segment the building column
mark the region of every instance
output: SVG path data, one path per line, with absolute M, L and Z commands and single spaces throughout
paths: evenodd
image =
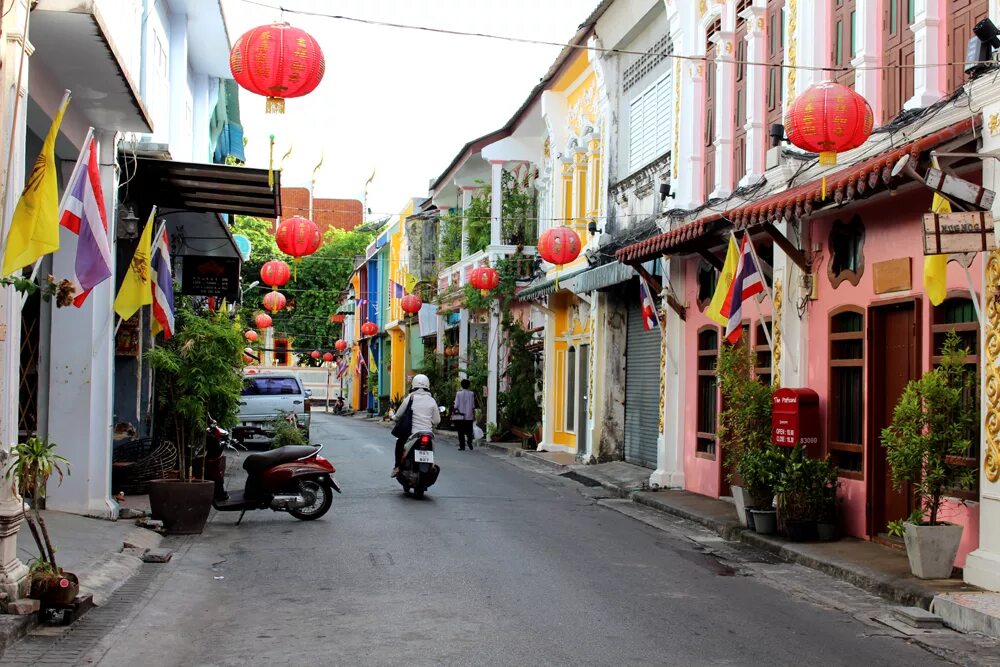
M 673 158 L 673 178 L 676 184 L 677 198 L 674 205 L 679 208 L 694 208 L 706 200 L 703 172 L 704 159 L 705 107 L 705 63 L 690 61 L 681 62 L 678 58 L 675 67 L 675 75 L 680 84 L 675 91 L 681 93 L 675 96 L 675 144 L 677 156 Z
M 27 90 L 30 55 L 33 49 L 24 38 L 23 28 L 28 5 L 27 0 L 15 0 L 6 16 L 2 17 L 2 61 L 5 65 L 0 72 L 3 87 L 0 91 L 0 121 L 5 140 L 2 145 L 14 153 L 9 176 L 6 171 L 6 162 L 0 163 L 0 187 L 6 182 L 9 186 L 0 231 L 0 245 L 5 246 L 8 227 L 24 183 L 25 147 L 25 133 L 27 110 Z M 18 415 L 20 378 L 21 296 L 13 287 L 0 288 L 0 396 L 0 451 L 5 457 L 18 438 Z M 19 560 L 17 553 L 18 532 L 23 519 L 22 501 L 9 484 L 3 481 L 0 485 L 0 591 L 12 598 L 22 597 L 28 591 L 28 567 Z M 27 49 L 21 90 L 15 90 L 22 46 Z M 11 118 L 15 102 L 7 94 L 13 90 L 21 99 L 16 120 Z M 13 119 L 17 123 L 17 131 L 12 135 L 8 134 Z
M 468 365 L 470 313 L 466 307 L 460 310 L 459 335 L 459 374 L 462 378 L 466 377 L 466 373 Z
M 765 163 L 765 149 L 768 139 L 766 123 L 766 106 L 765 93 L 767 89 L 767 68 L 762 65 L 746 65 L 746 75 L 745 102 L 747 111 L 746 134 L 746 160 L 743 166 L 745 174 L 739 182 L 740 186 L 755 184 L 763 175 L 766 170 Z M 747 28 L 745 39 L 747 43 L 746 53 L 748 61 L 762 63 L 767 61 L 766 46 L 766 33 L 764 27 L 766 8 L 759 6 L 750 6 L 739 15 L 745 20 Z
M 469 229 L 468 210 L 471 206 L 472 200 L 477 189 L 476 186 L 465 186 L 461 186 L 462 198 L 462 212 L 461 251 L 461 258 L 464 259 L 469 253 Z
M 555 430 L 553 421 L 557 407 L 555 403 L 555 327 L 556 321 L 554 312 L 542 305 L 534 305 L 545 315 L 545 323 L 543 333 L 544 342 L 543 353 L 543 399 L 542 412 L 543 442 L 538 444 L 540 449 L 553 443 Z
M 855 68 L 855 91 L 864 97 L 872 107 L 874 118 L 879 119 L 885 101 L 882 98 L 882 70 L 874 69 L 882 62 L 882 49 L 881 45 L 882 35 L 882 0 L 857 0 L 856 11 L 858 32 L 856 36 L 856 54 L 849 64 Z
M 192 79 L 193 107 L 192 117 L 193 121 L 192 134 L 192 151 L 191 160 L 197 162 L 213 163 L 213 148 L 209 128 L 209 120 L 212 116 L 213 108 L 210 103 L 210 84 L 215 81 L 218 88 L 217 80 L 205 74 L 193 74 Z
M 48 429 L 50 440 L 58 444 L 60 452 L 70 461 L 72 474 L 65 477 L 61 485 L 49 485 L 46 502 L 49 509 L 117 519 L 118 505 L 111 497 L 111 455 L 113 435 L 114 358 L 115 320 L 113 309 L 116 282 L 110 278 L 94 288 L 81 308 L 58 308 L 53 302 L 50 365 L 50 403 L 60 408 L 50 411 Z M 99 145 L 101 179 L 109 225 L 109 244 L 112 248 L 117 218 L 116 137 L 114 132 L 94 131 Z M 77 237 L 65 229 L 60 229 L 60 251 L 53 255 L 53 269 L 56 276 L 74 275 Z
M 170 109 L 169 146 L 173 160 L 186 161 L 191 159 L 190 133 L 194 130 L 186 113 L 185 83 L 188 77 L 188 36 L 187 27 L 188 19 L 187 14 L 172 12 L 169 19 L 170 26 L 169 53 L 169 67 L 170 89 L 169 93 Z
M 811 291 L 803 286 L 804 273 L 780 248 L 775 248 L 773 269 L 772 308 L 774 315 L 772 319 L 773 337 L 772 369 L 774 383 L 779 387 L 803 387 L 808 385 L 808 324 L 811 308 L 808 301 L 800 316 L 800 308 Z M 790 222 L 782 221 L 775 224 L 781 234 L 790 239 L 799 238 L 799 247 L 804 250 L 810 247 L 810 225 L 800 223 L 797 230 Z M 810 280 L 815 281 L 824 280 L 822 272 L 814 271 Z M 829 257 L 823 256 L 823 262 L 829 262 Z
M 577 145 L 573 150 L 573 177 L 572 224 L 575 229 L 586 228 L 586 219 L 588 204 L 588 157 L 585 145 Z M 582 138 L 580 142 L 585 142 L 587 138 Z
M 498 375 L 499 359 L 500 315 L 498 307 L 494 301 L 489 308 L 489 335 L 487 343 L 488 359 L 487 404 L 487 423 L 497 424 L 498 412 L 498 401 L 499 379 Z
M 985 589 L 1000 592 L 1000 424 L 995 416 L 1000 412 L 1000 337 L 1000 304 L 988 291 L 984 289 L 984 304 L 980 338 L 983 375 L 981 394 L 981 457 L 979 469 L 980 494 L 979 547 L 967 556 L 963 572 L 966 582 Z M 983 285 L 1000 285 L 1000 249 L 984 254 Z M 995 190 L 1000 186 L 1000 167 L 995 160 L 985 159 L 983 163 L 983 186 Z M 994 154 L 1000 149 L 1000 132 L 983 128 L 981 153 Z M 983 118 L 989 118 L 1000 113 L 1000 103 L 992 103 L 983 107 Z M 994 217 L 1000 215 L 1000 202 L 994 204 L 992 212 Z
M 716 46 L 715 117 L 716 132 L 714 142 L 716 152 L 715 169 L 715 190 L 708 194 L 708 198 L 726 198 L 733 192 L 734 173 L 733 147 L 735 118 L 732 112 L 736 70 L 735 59 L 735 35 L 731 32 L 718 32 L 710 38 Z
M 502 241 L 502 179 L 504 162 L 501 160 L 491 160 L 491 235 L 490 245 L 495 246 L 501 245 Z
M 586 222 L 593 220 L 601 226 L 597 218 L 601 215 L 602 167 L 601 136 L 595 131 L 587 134 L 587 196 Z
M 943 21 L 947 11 L 945 0 L 916 0 L 915 21 L 910 27 L 913 31 L 915 40 L 914 49 L 915 68 L 914 73 L 914 96 L 904 104 L 904 108 L 922 108 L 936 102 L 946 94 L 947 69 L 943 67 L 925 67 L 925 65 L 948 62 L 946 40 L 942 38 Z
M 661 379 L 660 394 L 662 398 L 660 432 L 657 445 L 657 469 L 650 475 L 649 482 L 653 488 L 684 488 L 684 455 L 685 371 L 684 343 L 685 337 L 685 322 L 666 305 L 667 285 L 671 287 L 675 294 L 684 294 L 683 272 L 685 259 L 665 260 L 665 269 L 664 291 L 661 295 L 663 327 L 661 346 Z
M 786 19 L 787 23 L 785 48 L 786 64 L 802 67 L 827 67 L 830 55 L 830 14 L 828 2 L 818 2 L 814 0 L 786 0 Z M 788 68 L 786 72 L 785 99 L 786 110 L 798 94 L 829 77 L 828 73 L 818 69 L 810 69 Z M 862 0 L 858 0 L 858 15 L 861 24 L 871 22 L 863 20 L 865 15 L 861 13 Z

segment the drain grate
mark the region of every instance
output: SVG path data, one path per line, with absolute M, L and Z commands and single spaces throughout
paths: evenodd
M 584 476 L 574 471 L 569 471 L 571 472 L 562 473 L 558 476 L 573 480 L 588 487 L 599 487 L 601 486 L 600 482 L 594 480 Z

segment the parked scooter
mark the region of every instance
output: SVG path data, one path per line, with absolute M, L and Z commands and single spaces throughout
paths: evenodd
M 414 496 L 418 498 L 422 497 L 426 489 L 434 484 L 440 472 L 440 467 L 434 463 L 433 443 L 434 435 L 430 432 L 419 432 L 412 435 L 404 446 L 403 455 L 399 470 L 396 479 L 401 485 L 406 493 L 412 492 Z
M 213 422 L 209 429 L 205 465 L 205 478 L 215 482 L 213 506 L 217 511 L 240 511 L 239 525 L 246 511 L 268 509 L 287 512 L 296 518 L 305 521 L 317 519 L 324 515 L 332 506 L 332 491 L 342 491 L 333 475 L 335 468 L 329 461 L 318 455 L 323 446 L 286 446 L 265 452 L 248 455 L 242 464 L 248 475 L 243 491 L 226 492 L 224 478 L 226 464 L 225 449 L 235 449 L 230 434 Z

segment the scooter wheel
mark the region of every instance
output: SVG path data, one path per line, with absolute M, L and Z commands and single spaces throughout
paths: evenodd
M 413 494 L 415 498 L 423 498 L 425 490 L 423 487 L 415 487 L 413 491 Z
M 333 489 L 328 485 L 312 480 L 302 482 L 303 487 L 314 495 L 315 500 L 313 504 L 308 507 L 287 510 L 290 515 L 300 520 L 306 521 L 318 519 L 327 513 L 332 504 Z

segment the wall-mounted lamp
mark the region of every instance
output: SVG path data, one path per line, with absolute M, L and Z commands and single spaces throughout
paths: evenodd
M 973 27 L 974 36 L 968 42 L 966 60 L 964 71 L 967 76 L 974 76 L 988 69 L 993 59 L 993 50 L 1000 49 L 1000 30 L 989 18 L 985 18 Z
M 775 147 L 780 146 L 785 139 L 785 129 L 783 124 L 771 124 L 769 128 L 770 147 Z
M 138 226 L 139 220 L 131 206 L 123 206 L 119 209 L 118 220 L 118 224 L 116 230 L 116 237 L 119 239 L 135 239 L 138 235 Z
M 671 195 L 671 187 L 669 182 L 665 182 L 660 184 L 659 191 L 661 202 Z
M 598 230 L 597 224 L 595 220 L 589 220 L 587 227 L 588 233 L 592 235 L 596 234 L 601 230 Z

